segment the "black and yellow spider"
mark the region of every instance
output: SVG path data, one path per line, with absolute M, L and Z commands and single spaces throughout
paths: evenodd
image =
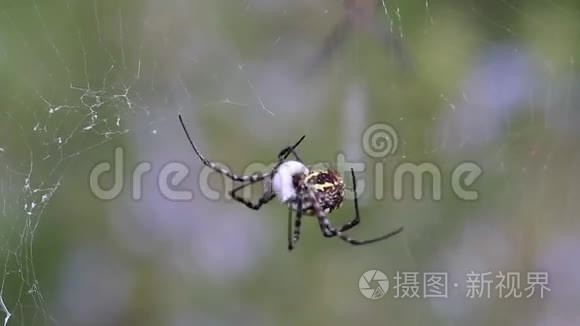
M 295 246 L 300 237 L 301 218 L 305 215 L 316 217 L 324 237 L 337 237 L 353 245 L 362 245 L 384 240 L 401 232 L 403 227 L 380 237 L 368 240 L 355 240 L 342 233 L 359 224 L 360 220 L 354 173 L 351 168 L 353 184 L 355 211 L 355 216 L 353 220 L 338 228 L 333 227 L 327 218 L 328 214 L 342 205 L 345 195 L 345 187 L 343 179 L 335 170 L 310 170 L 298 156 L 295 150 L 305 137 L 301 137 L 294 145 L 284 148 L 278 155 L 277 163 L 269 173 L 258 173 L 240 176 L 218 166 L 201 155 L 190 136 L 181 116 L 178 116 L 186 136 L 194 151 L 206 166 L 242 184 L 231 191 L 230 196 L 253 210 L 259 210 L 262 206 L 277 197 L 281 202 L 289 207 L 288 230 L 288 250 L 292 250 Z M 262 196 L 254 203 L 236 194 L 243 188 L 260 181 L 269 181 Z M 294 229 L 292 233 L 292 216 L 295 212 Z M 296 160 L 286 160 L 291 153 Z

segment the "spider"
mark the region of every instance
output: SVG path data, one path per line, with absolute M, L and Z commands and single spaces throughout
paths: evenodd
M 317 218 L 321 232 L 326 238 L 337 237 L 352 245 L 364 245 L 387 239 L 403 231 L 402 227 L 382 236 L 367 240 L 359 240 L 351 238 L 343 233 L 360 223 L 360 217 L 356 189 L 356 182 L 353 169 L 351 171 L 354 195 L 355 217 L 349 222 L 338 228 L 333 227 L 330 223 L 327 216 L 342 205 L 345 197 L 345 184 L 338 172 L 329 169 L 325 170 L 310 170 L 299 157 L 295 150 L 305 137 L 301 137 L 294 145 L 286 147 L 279 152 L 275 166 L 270 172 L 239 176 L 218 166 L 200 153 L 189 134 L 180 114 L 179 120 L 187 138 L 194 151 L 204 165 L 223 175 L 242 184 L 229 192 L 232 198 L 253 210 L 257 210 L 277 197 L 283 205 L 287 205 L 289 209 L 288 220 L 288 250 L 293 250 L 300 238 L 301 220 L 303 216 L 313 216 Z M 268 182 L 264 192 L 256 203 L 246 199 L 236 193 L 242 189 L 260 181 Z M 292 216 L 295 212 L 294 229 L 292 231 Z M 294 155 L 294 160 L 286 160 L 290 154 Z
M 321 48 L 315 57 L 307 67 L 306 71 L 309 74 L 316 70 L 332 57 L 336 50 L 346 43 L 348 36 L 354 32 L 361 31 L 373 37 L 380 43 L 391 51 L 397 64 L 404 72 L 413 73 L 414 69 L 414 64 L 410 55 L 401 37 L 397 36 L 383 21 L 377 17 L 378 11 L 384 10 L 383 1 L 379 0 L 343 0 L 344 12 L 343 17 L 326 38 Z

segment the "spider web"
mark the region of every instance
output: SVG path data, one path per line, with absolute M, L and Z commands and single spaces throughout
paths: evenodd
M 578 208 L 580 151 L 577 145 L 580 118 L 577 62 L 580 9 L 574 1 L 380 1 L 369 20 L 363 19 L 311 70 L 308 65 L 346 12 L 339 1 L 202 1 L 136 2 L 59 0 L 55 1 L 13 0 L 0 3 L 0 314 L 3 325 L 70 324 L 207 324 L 214 323 L 275 324 L 312 322 L 323 311 L 329 324 L 378 323 L 387 318 L 410 324 L 431 320 L 485 322 L 485 306 L 463 302 L 460 296 L 428 306 L 409 302 L 371 306 L 355 289 L 336 288 L 346 279 L 355 284 L 364 271 L 378 266 L 385 272 L 398 269 L 445 270 L 458 280 L 470 269 L 550 270 L 558 288 L 579 289 L 580 283 L 568 258 L 578 256 Z M 399 131 L 399 149 L 386 168 L 405 161 L 431 161 L 447 172 L 463 160 L 475 161 L 485 170 L 478 203 L 466 205 L 446 192 L 441 202 L 392 199 L 388 175 L 360 174 L 367 232 L 405 225 L 406 233 L 398 244 L 345 254 L 342 246 L 319 244 L 316 227 L 305 226 L 305 235 L 297 250 L 310 253 L 312 257 L 287 258 L 281 219 L 287 213 L 280 207 L 258 212 L 242 210 L 200 190 L 196 174 L 174 189 L 194 189 L 192 201 L 171 201 L 159 194 L 157 179 L 144 178 L 142 199 L 134 200 L 128 183 L 114 201 L 99 200 L 89 187 L 89 171 L 100 162 L 113 160 L 114 147 L 125 149 L 125 182 L 129 183 L 133 167 L 149 161 L 154 176 L 169 162 L 182 162 L 197 172 L 201 167 L 187 146 L 176 120 L 181 112 L 203 152 L 240 172 L 249 162 L 267 164 L 279 149 L 306 133 L 309 143 L 300 153 L 314 161 L 333 161 L 339 148 L 350 162 L 378 163 L 361 149 L 361 136 L 368 125 L 385 120 Z M 547 309 L 519 318 L 565 325 L 579 316 L 569 302 L 578 302 L 578 291 L 568 291 L 542 303 Z M 283 307 L 298 301 L 312 308 L 331 301 L 319 310 L 295 310 L 289 315 Z M 212 189 L 222 189 L 221 178 L 210 179 Z M 102 184 L 110 186 L 114 181 L 107 175 Z

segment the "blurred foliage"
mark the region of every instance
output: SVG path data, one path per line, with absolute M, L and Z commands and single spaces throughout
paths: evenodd
M 12 315 L 7 325 L 65 324 L 76 325 L 220 325 L 224 324 L 279 325 L 313 324 L 330 325 L 375 324 L 422 325 L 563 324 L 578 317 L 577 308 L 561 304 L 558 296 L 574 302 L 553 288 L 548 299 L 467 299 L 464 290 L 450 289 L 450 299 L 395 299 L 392 288 L 384 298 L 374 301 L 364 298 L 357 287 L 359 278 L 366 270 L 379 269 L 391 277 L 398 271 L 550 271 L 565 278 L 550 253 L 569 237 L 578 238 L 579 151 L 577 125 L 580 120 L 577 63 L 580 44 L 580 4 L 576 1 L 426 1 L 388 2 L 373 15 L 403 41 L 415 66 L 413 73 L 401 71 L 389 48 L 364 30 L 355 30 L 318 71 L 306 79 L 300 71 L 345 13 L 339 1 L 196 1 L 192 2 L 92 1 L 15 1 L 0 3 L 0 270 L 0 297 Z M 295 252 L 286 251 L 286 210 L 275 203 L 258 212 L 247 212 L 236 203 L 206 202 L 198 192 L 192 203 L 166 203 L 167 216 L 154 210 L 148 193 L 143 201 L 133 201 L 127 188 L 114 202 L 101 201 L 89 191 L 89 171 L 100 162 L 112 159 L 115 146 L 125 147 L 127 167 L 144 160 L 196 162 L 177 124 L 177 112 L 183 113 L 206 154 L 240 172 L 248 162 L 270 162 L 281 148 L 306 133 L 308 141 L 298 151 L 306 161 L 331 161 L 343 148 L 350 124 L 345 122 L 345 102 L 352 85 L 361 85 L 366 98 L 364 125 L 385 121 L 395 125 L 401 140 L 399 153 L 383 162 L 391 169 L 399 162 L 432 162 L 443 169 L 443 200 L 394 199 L 387 169 L 384 201 L 367 195 L 361 209 L 363 224 L 350 233 L 357 238 L 371 237 L 403 225 L 406 232 L 386 242 L 356 249 L 321 236 L 316 223 L 305 220 L 302 238 Z M 524 75 L 524 100 L 501 108 L 497 119 L 486 106 L 475 111 L 487 136 L 478 146 L 462 143 L 456 129 L 445 127 L 459 123 L 466 135 L 478 128 L 451 119 L 463 112 L 461 106 L 476 102 L 465 95 L 469 79 L 497 46 L 507 45 L 511 52 L 528 54 L 535 72 Z M 240 250 L 239 257 L 252 257 L 251 268 L 225 279 L 197 267 L 199 238 L 178 233 L 174 242 L 163 224 L 167 220 L 190 221 L 192 231 L 202 222 L 253 225 L 241 233 L 263 225 L 272 239 L 260 241 L 268 246 L 254 256 Z M 473 203 L 460 200 L 449 191 L 450 170 L 462 161 L 476 161 L 485 172 L 476 185 L 481 197 Z M 344 221 L 352 217 L 352 204 L 333 214 L 333 220 Z M 443 129 L 455 140 L 448 145 L 438 139 Z M 206 252 L 222 240 L 216 233 Z M 502 127 L 485 129 L 492 118 Z M 168 207 L 182 207 L 181 217 Z M 222 254 L 233 260 L 237 253 Z

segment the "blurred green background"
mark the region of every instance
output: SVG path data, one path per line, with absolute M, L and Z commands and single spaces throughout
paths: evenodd
M 580 4 L 576 1 L 378 1 L 264 1 L 4 1 L 0 4 L 0 319 L 6 325 L 388 325 L 577 325 L 580 319 L 579 232 L 580 164 L 580 81 L 579 74 Z M 335 162 L 341 154 L 350 162 L 363 163 L 364 171 L 358 171 L 362 224 L 348 233 L 357 238 L 370 238 L 403 226 L 405 231 L 388 241 L 355 248 L 339 240 L 323 238 L 314 219 L 303 221 L 303 236 L 294 252 L 286 251 L 286 208 L 274 202 L 256 213 L 211 191 L 199 176 L 202 166 L 189 147 L 176 118 L 181 113 L 198 145 L 207 156 L 241 173 L 251 164 L 269 164 L 281 148 L 307 135 L 298 152 L 306 162 Z M 500 298 L 495 278 L 489 298 L 468 298 L 467 272 L 521 272 L 521 290 L 525 289 L 527 272 L 548 272 L 550 291 L 542 298 Z M 393 198 L 393 172 L 399 164 L 405 163 L 433 162 L 442 173 L 442 200 L 432 200 L 430 182 L 424 183 L 424 198 L 416 201 L 408 184 L 402 201 Z M 91 170 L 101 162 L 113 162 L 116 147 L 123 147 L 123 191 L 113 200 L 99 200 L 89 185 Z M 376 159 L 364 151 L 364 130 L 377 123 L 387 123 L 397 131 L 398 147 L 394 154 Z M 174 201 L 163 196 L 157 176 L 169 162 L 180 162 L 192 168 L 185 182 L 170 188 L 193 190 L 192 200 Z M 458 164 L 469 161 L 478 164 L 484 172 L 470 188 L 480 193 L 476 201 L 463 201 L 451 191 L 451 173 Z M 384 298 L 367 300 L 359 290 L 359 277 L 373 268 L 384 272 L 391 282 Z M 448 298 L 424 298 L 424 272 L 448 272 Z M 399 298 L 395 287 L 397 272 L 418 272 L 418 298 Z M 328 49 L 326 57 L 317 57 L 334 28 L 345 22 L 351 24 L 342 44 Z M 141 199 L 134 199 L 133 169 L 144 161 L 152 166 L 143 179 Z M 331 216 L 336 225 L 347 221 L 355 211 L 351 200 Z M 214 174 L 208 179 L 211 189 L 223 194 L 223 180 Z M 100 179 L 103 189 L 113 185 L 111 172 Z

